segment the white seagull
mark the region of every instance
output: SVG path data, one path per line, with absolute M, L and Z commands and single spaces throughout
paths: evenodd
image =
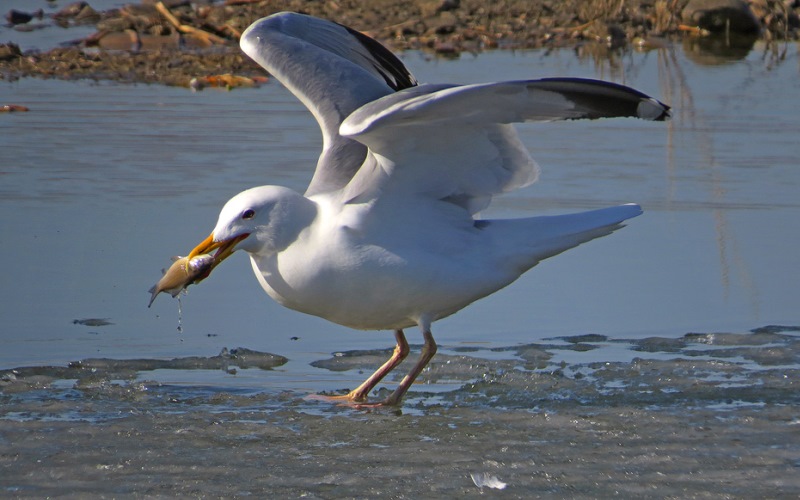
M 566 215 L 497 220 L 481 220 L 476 213 L 488 206 L 493 196 L 534 183 L 539 170 L 510 123 L 608 117 L 634 117 L 661 121 L 669 116 L 669 107 L 635 90 L 616 84 L 589 79 L 555 78 L 467 85 L 419 84 L 399 60 L 377 41 L 340 24 L 296 13 L 279 13 L 254 22 L 241 36 L 241 49 L 281 82 L 312 112 L 322 129 L 323 150 L 305 195 L 279 186 L 260 186 L 242 192 L 226 203 L 210 236 L 190 252 L 189 260 L 217 249 L 212 267 L 196 283 L 232 252 L 242 250 L 249 254 L 255 275 L 267 294 L 283 306 L 356 329 L 394 331 L 397 344 L 391 358 L 360 386 L 338 398 L 356 404 L 364 403 L 374 387 L 410 353 L 403 329 L 417 326 L 425 341 L 418 361 L 389 397 L 375 405 L 397 405 L 437 350 L 430 325 L 507 286 L 540 261 L 620 228 L 622 222 L 641 213 L 639 205 L 631 204 Z

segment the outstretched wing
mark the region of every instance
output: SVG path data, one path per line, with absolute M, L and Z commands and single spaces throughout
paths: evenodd
M 516 122 L 612 117 L 634 117 L 652 120 L 665 120 L 669 115 L 669 107 L 632 88 L 597 80 L 566 78 L 504 82 L 461 86 L 425 85 L 404 90 L 366 104 L 349 116 L 340 126 L 340 134 L 358 141 L 368 147 L 370 153 L 363 166 L 345 189 L 346 197 L 356 200 L 391 194 L 430 196 L 451 201 L 474 213 L 486 207 L 493 195 L 527 185 L 537 180 L 538 168 L 510 124 Z
M 339 126 L 348 115 L 364 104 L 402 89 L 416 85 L 416 80 L 398 59 L 387 49 L 374 40 L 354 30 L 332 22 L 296 13 L 285 12 L 272 15 L 255 22 L 242 35 L 240 44 L 243 51 L 288 88 L 313 114 L 321 127 L 323 138 L 323 149 L 313 178 L 308 188 L 308 195 L 339 189 L 346 185 L 364 161 L 366 154 L 365 146 L 339 135 Z

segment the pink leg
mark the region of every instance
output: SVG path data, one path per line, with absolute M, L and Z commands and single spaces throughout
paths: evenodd
M 406 375 L 392 394 L 385 400 L 378 404 L 384 406 L 394 406 L 398 405 L 417 377 L 428 364 L 437 352 L 437 346 L 428 327 L 423 331 L 424 345 L 419 359 L 410 372 Z
M 391 357 L 365 381 L 359 386 L 345 395 L 339 396 L 333 396 L 325 399 L 344 400 L 354 402 L 361 402 L 366 401 L 368 395 L 379 382 L 390 372 L 406 358 L 410 351 L 406 339 L 402 330 L 399 329 L 394 331 L 397 344 Z

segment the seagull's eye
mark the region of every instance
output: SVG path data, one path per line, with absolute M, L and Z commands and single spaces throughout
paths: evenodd
M 247 220 L 252 219 L 255 215 L 255 211 L 251 209 L 247 209 L 242 213 L 241 218 L 245 220 Z

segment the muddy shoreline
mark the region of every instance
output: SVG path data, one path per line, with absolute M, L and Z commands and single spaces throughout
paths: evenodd
M 286 9 L 331 19 L 369 34 L 396 51 L 422 50 L 443 58 L 497 49 L 559 48 L 592 45 L 611 51 L 658 48 L 679 37 L 714 37 L 715 26 L 687 10 L 687 1 L 630 1 L 610 2 L 590 1 L 514 0 L 487 3 L 480 0 L 395 0 L 325 2 L 321 1 L 233 0 L 209 3 L 180 0 L 161 2 L 145 0 L 140 4 L 129 4 L 120 9 L 98 12 L 85 2 L 77 2 L 45 16 L 37 23 L 35 15 L 14 29 L 25 29 L 32 22 L 37 29 L 56 22 L 61 27 L 95 26 L 96 32 L 65 47 L 45 47 L 24 53 L 12 44 L 0 45 L 0 81 L 27 77 L 107 80 L 130 83 L 157 83 L 180 86 L 209 85 L 233 86 L 258 84 L 264 71 L 238 50 L 238 39 L 242 31 L 256 19 Z M 783 9 L 755 0 L 742 15 L 754 23 L 733 36 L 771 40 L 797 38 L 800 6 Z M 237 80 L 218 79 L 219 74 L 243 77 Z M 13 10 L 5 15 L 12 23 Z
M 0 486 L 9 498 L 177 496 L 207 497 L 408 498 L 502 494 L 504 498 L 566 497 L 571 498 L 795 498 L 800 491 L 795 450 L 797 424 L 786 407 L 735 410 L 725 414 L 699 409 L 667 411 L 633 407 L 584 407 L 553 413 L 513 410 L 489 413 L 471 408 L 453 408 L 420 416 L 387 414 L 353 415 L 349 414 L 309 415 L 292 408 L 269 413 L 257 410 L 233 413 L 206 408 L 193 408 L 178 413 L 140 412 L 132 406 L 120 408 L 121 418 L 98 424 L 86 422 L 0 422 L 4 446 Z M 478 487 L 471 476 L 484 474 L 508 485 L 501 491 Z
M 168 366 L 137 361 L 90 360 L 68 368 L 6 371 L 0 373 L 0 489 L 8 497 L 249 496 L 328 498 L 412 498 L 499 493 L 485 484 L 506 484 L 501 494 L 512 499 L 551 496 L 575 498 L 796 498 L 800 491 L 797 427 L 799 340 L 796 327 L 765 327 L 746 334 L 689 334 L 679 339 L 655 338 L 636 340 L 631 348 L 640 356 L 629 362 L 566 363 L 557 361 L 558 352 L 592 350 L 614 340 L 595 335 L 568 337 L 560 344 L 509 347 L 503 359 L 487 360 L 469 352 L 438 355 L 401 408 L 361 410 L 308 398 L 306 394 L 277 390 L 249 391 L 163 384 L 148 380 L 148 371 Z M 281 359 L 245 350 L 232 350 L 220 358 L 173 360 L 172 369 L 194 369 L 231 363 L 267 370 L 280 366 Z M 368 370 L 384 352 L 354 351 L 322 362 L 329 369 Z M 425 387 L 444 381 L 462 386 L 453 391 L 432 392 Z

